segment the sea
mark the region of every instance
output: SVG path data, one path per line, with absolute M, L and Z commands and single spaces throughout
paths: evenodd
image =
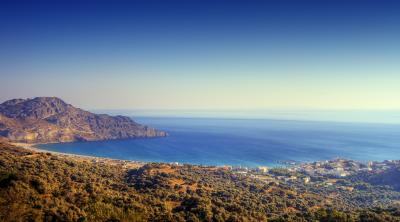
M 162 130 L 167 131 L 169 135 L 165 137 L 145 139 L 132 139 L 86 142 L 79 142 L 37 145 L 39 148 L 51 151 L 135 161 L 176 163 L 221 166 L 225 165 L 241 167 L 278 166 L 289 164 L 327 160 L 342 158 L 364 161 L 378 161 L 400 159 L 400 124 L 351 122 L 265 119 L 188 117 L 134 117 L 135 121 Z

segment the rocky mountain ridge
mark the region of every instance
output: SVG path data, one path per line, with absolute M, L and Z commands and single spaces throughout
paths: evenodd
M 32 99 L 13 99 L 0 104 L 0 137 L 4 137 L 13 142 L 36 143 L 67 142 L 104 140 L 147 137 L 155 137 L 166 136 L 166 133 L 137 123 L 128 117 L 122 116 L 111 116 L 104 114 L 95 114 L 73 106 L 56 97 L 37 97 Z

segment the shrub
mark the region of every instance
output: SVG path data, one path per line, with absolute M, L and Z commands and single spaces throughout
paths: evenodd
M 4 188 L 7 187 L 11 185 L 12 181 L 16 181 L 18 178 L 16 174 L 11 172 L 12 173 L 5 172 L 0 174 L 0 187 Z

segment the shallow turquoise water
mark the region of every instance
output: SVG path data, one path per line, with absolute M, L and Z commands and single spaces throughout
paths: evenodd
M 134 118 L 137 122 L 149 125 L 167 131 L 170 136 L 163 138 L 119 140 L 110 141 L 81 142 L 39 145 L 43 149 L 62 152 L 120 159 L 159 162 L 174 162 L 211 165 L 236 165 L 249 166 L 274 165 L 281 161 L 310 161 L 330 159 L 340 157 L 361 160 L 373 160 L 400 159 L 400 125 L 348 123 L 272 120 L 195 118 Z

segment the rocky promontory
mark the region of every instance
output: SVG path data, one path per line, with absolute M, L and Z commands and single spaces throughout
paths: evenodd
M 166 132 L 160 131 L 147 126 L 136 123 L 131 118 L 123 116 L 111 116 L 104 114 L 95 114 L 73 106 L 56 97 L 37 97 L 32 99 L 13 99 L 0 104 L 0 138 L 6 139 L 12 142 L 33 143 L 74 142 L 72 141 L 89 141 L 134 138 L 147 137 L 162 137 L 167 135 Z

